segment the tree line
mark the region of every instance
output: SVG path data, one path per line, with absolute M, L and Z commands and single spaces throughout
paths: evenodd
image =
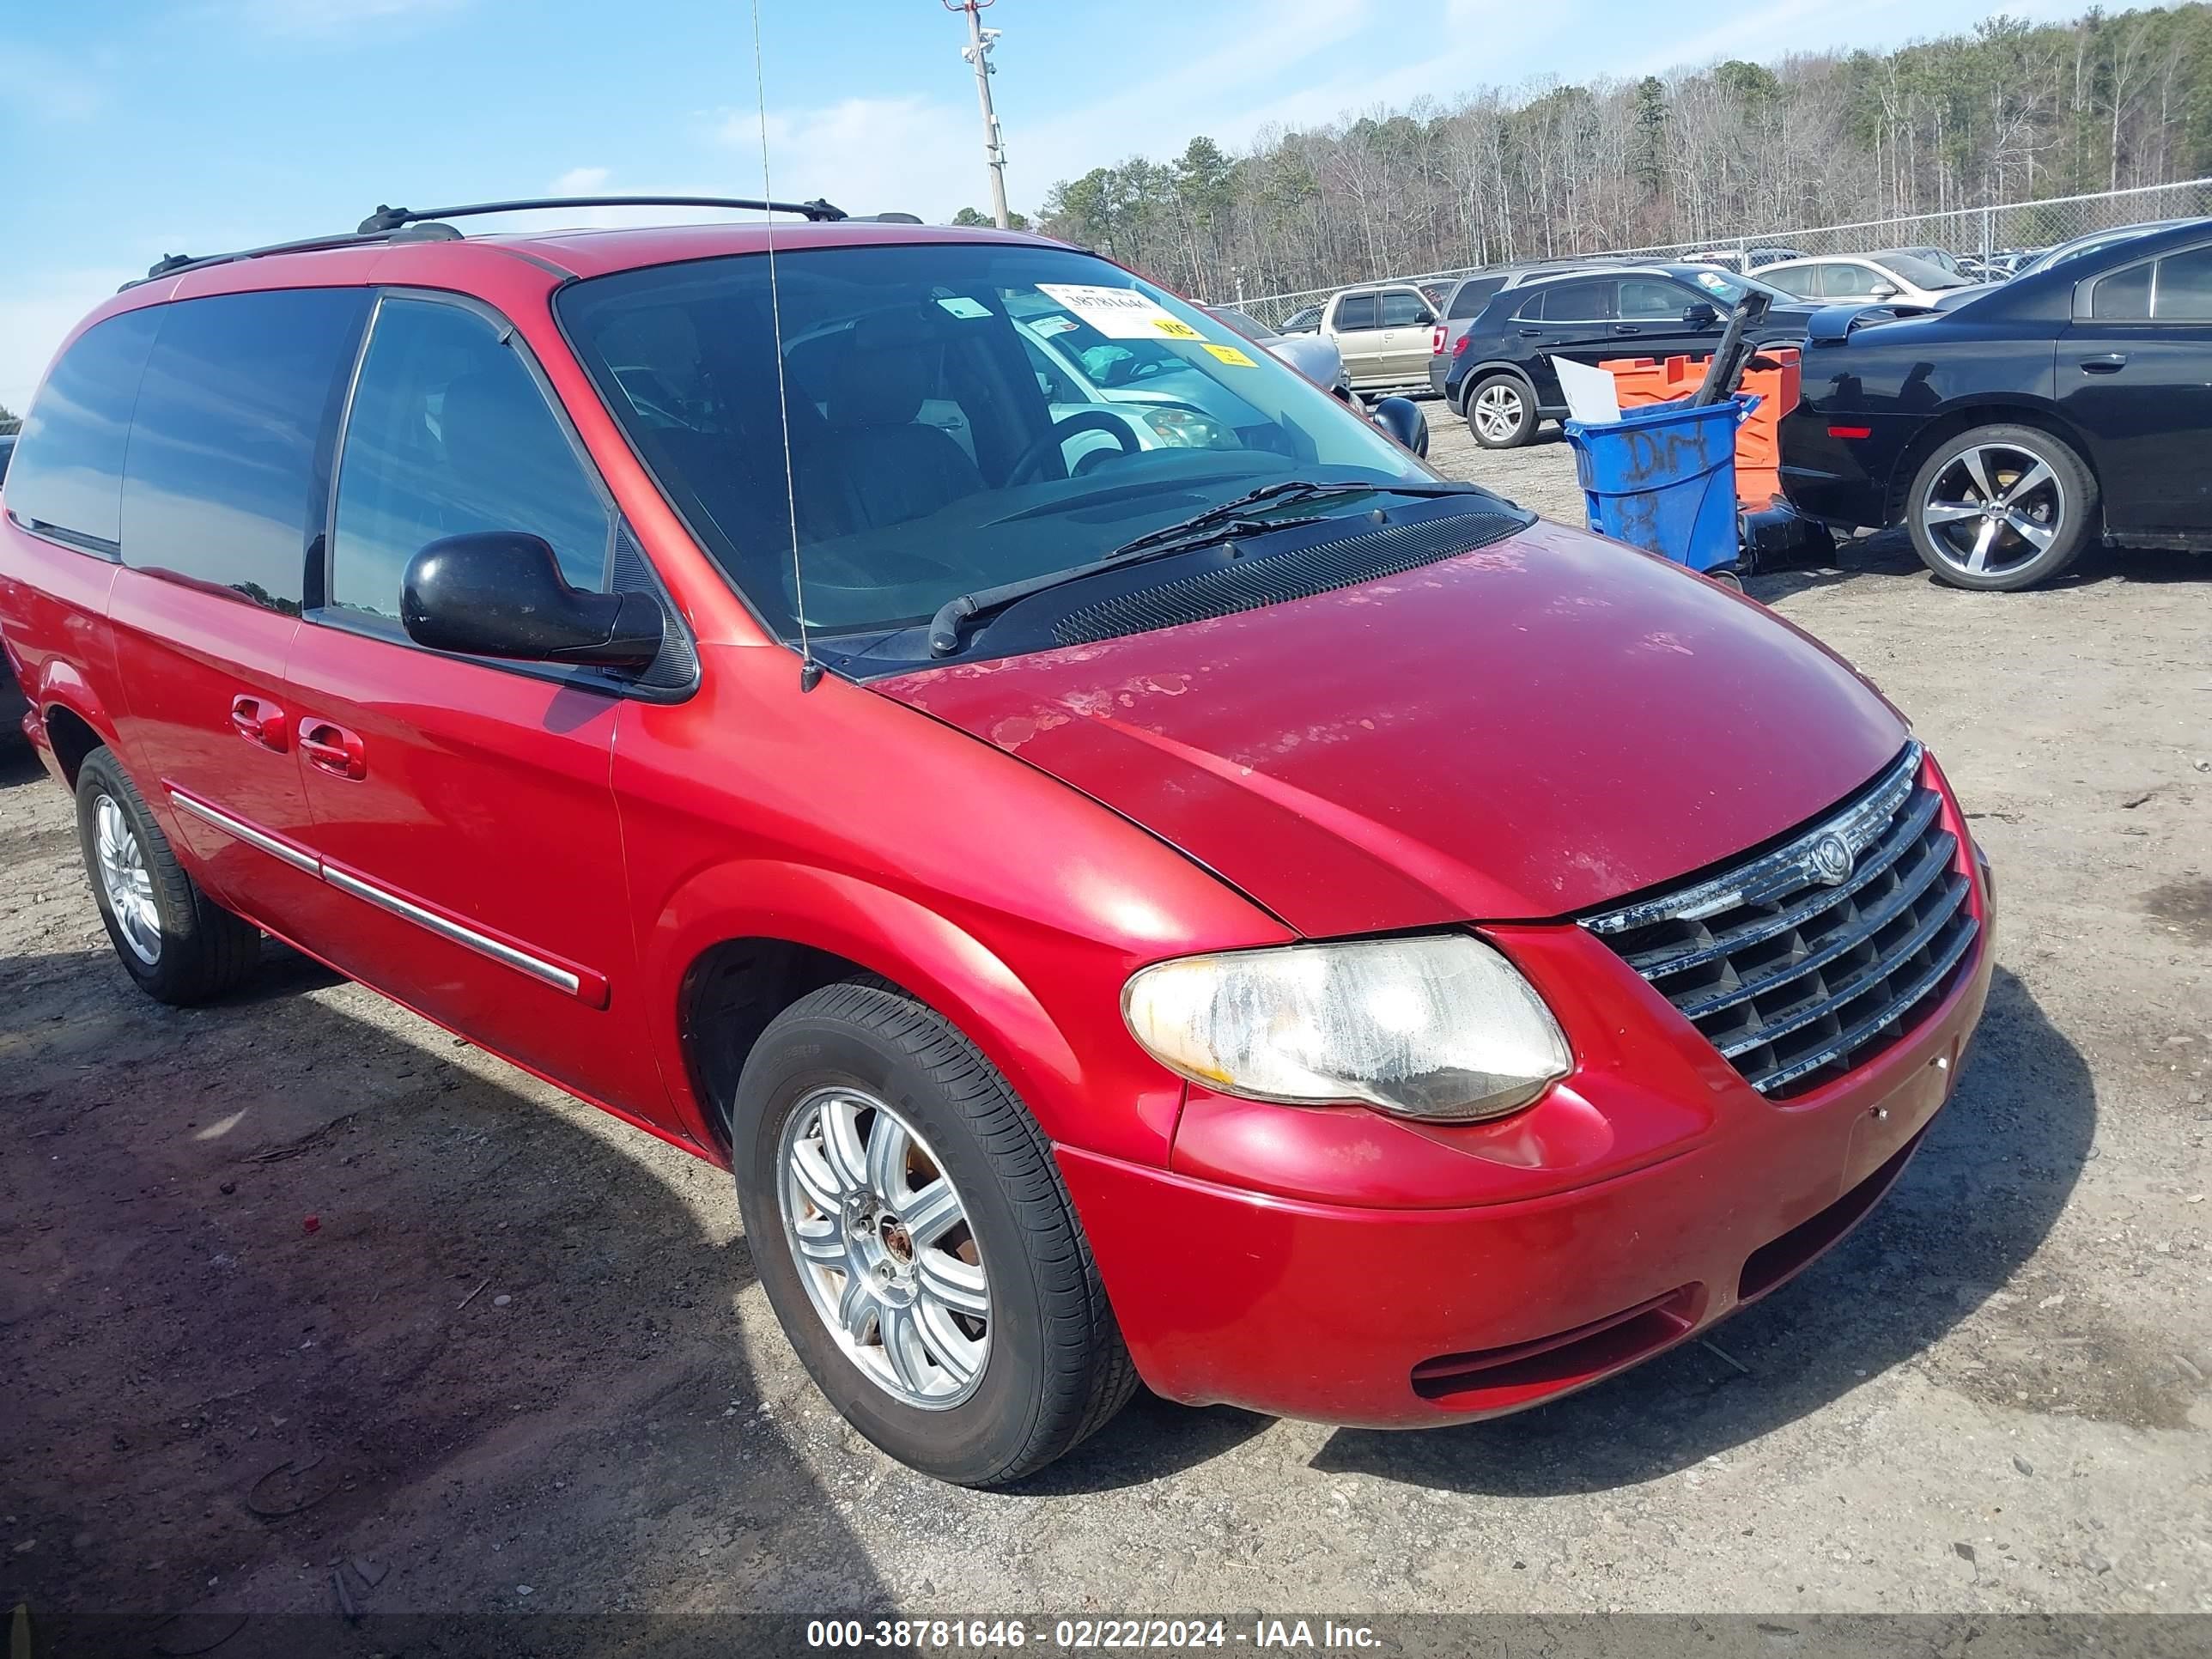
M 2191 3 L 2039 25 L 2000 15 L 1963 33 L 1878 52 L 1804 52 L 1765 65 L 1735 60 L 1633 80 L 1480 88 L 1446 103 L 1426 98 L 1318 128 L 1268 130 L 1240 155 L 1200 136 L 1169 162 L 1136 156 L 1054 185 L 1038 219 L 1044 233 L 1097 247 L 1181 290 L 1216 300 L 1401 274 L 1612 249 L 1650 247 L 2168 182 L 2212 173 L 2212 5 Z

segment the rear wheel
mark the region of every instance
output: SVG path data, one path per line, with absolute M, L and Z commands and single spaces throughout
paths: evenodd
M 1497 374 L 1478 381 L 1466 397 L 1465 410 L 1470 429 L 1478 444 L 1486 448 L 1499 449 L 1520 447 L 1529 441 L 1537 423 L 1535 402 L 1525 383 L 1511 374 Z
M 877 1446 L 911 1467 L 958 1485 L 988 1486 L 1015 1480 L 1051 1462 L 1107 1422 L 1134 1390 L 1135 1374 L 1044 1135 L 1002 1077 L 947 1021 L 904 994 L 878 981 L 851 981 L 809 994 L 773 1020 L 747 1059 L 732 1113 L 732 1154 L 745 1230 L 763 1285 L 800 1358 L 831 1404 Z
M 2039 428 L 1994 424 L 1970 430 L 1949 441 L 1928 458 L 1914 477 L 1907 503 L 1907 526 L 1917 552 L 1933 574 L 1951 585 L 1981 591 L 2013 591 L 2054 578 L 2072 563 L 2095 532 L 2100 496 L 2095 479 L 2073 448 Z
M 143 990 L 166 1004 L 191 1005 L 220 995 L 245 980 L 258 964 L 260 935 L 256 928 L 214 902 L 184 869 L 134 785 L 109 750 L 102 746 L 87 757 L 78 772 L 76 792 L 80 844 L 102 919 L 121 963 Z

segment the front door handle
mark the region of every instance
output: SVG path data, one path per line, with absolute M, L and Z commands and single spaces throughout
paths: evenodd
M 2127 359 L 2126 353 L 2110 352 L 2081 360 L 2079 366 L 2085 373 L 2104 374 L 2115 374 L 2124 367 Z
M 289 725 L 283 710 L 270 702 L 246 693 L 234 696 L 230 706 L 230 722 L 244 739 L 274 751 L 283 752 Z
M 1612 332 L 1616 335 L 1627 336 L 1639 335 L 1643 331 L 1641 325 L 1631 324 L 1614 324 L 1612 328 Z
M 312 720 L 303 724 L 298 738 L 301 753 L 312 764 L 335 775 L 354 780 L 366 776 L 367 766 L 365 744 L 356 734 L 328 720 Z

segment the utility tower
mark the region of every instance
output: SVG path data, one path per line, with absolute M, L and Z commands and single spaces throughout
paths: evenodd
M 990 174 L 994 222 L 1003 230 L 1010 226 L 1004 175 L 1005 154 L 1002 133 L 994 112 L 989 76 L 995 72 L 988 57 L 1003 31 L 981 27 L 979 12 L 995 0 L 941 0 L 946 9 L 967 14 L 970 40 L 961 54 L 974 67 L 984 131 L 985 157 Z

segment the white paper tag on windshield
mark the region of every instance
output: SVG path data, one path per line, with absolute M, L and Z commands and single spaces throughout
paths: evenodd
M 955 317 L 968 319 L 985 318 L 992 314 L 987 307 L 969 297 L 955 295 L 939 298 L 937 302 L 939 307 Z
M 1036 288 L 1086 321 L 1108 338 L 1140 338 L 1203 339 L 1200 331 L 1178 320 L 1146 296 L 1133 289 L 1082 284 L 1041 283 Z

